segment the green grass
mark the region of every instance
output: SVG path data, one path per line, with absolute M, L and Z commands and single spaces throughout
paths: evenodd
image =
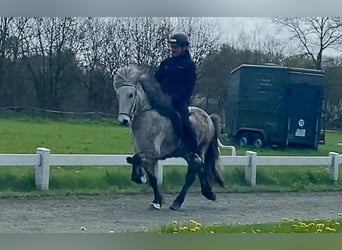
M 51 149 L 51 153 L 124 154 L 132 154 L 132 143 L 130 137 L 130 129 L 120 126 L 113 120 L 100 121 L 80 120 L 55 120 L 36 118 L 0 118 L 0 153 L 34 153 L 37 147 L 46 147 Z M 244 167 L 227 166 L 222 173 L 226 184 L 226 189 L 216 189 L 217 191 L 230 192 L 273 191 L 307 191 L 342 190 L 342 171 L 339 172 L 339 180 L 336 185 L 331 182 L 328 175 L 327 166 L 315 167 L 302 166 L 288 167 L 266 167 L 258 166 L 257 175 L 257 184 L 254 188 L 247 186 L 244 180 Z M 83 166 L 78 167 L 52 166 L 50 176 L 50 190 L 46 193 L 98 193 L 121 192 L 150 192 L 148 185 L 136 185 L 130 181 L 130 168 L 126 166 L 118 167 Z M 16 193 L 35 192 L 34 167 L 0 167 L 0 195 L 6 195 Z M 332 132 L 326 132 L 326 145 L 319 145 L 318 150 L 302 149 L 256 149 L 237 148 L 238 155 L 245 155 L 245 150 L 255 150 L 260 155 L 295 155 L 299 156 L 310 155 L 320 155 L 327 156 L 330 151 L 341 152 L 342 149 L 337 146 L 337 142 L 342 142 L 342 133 Z M 164 181 L 160 188 L 164 192 L 178 192 L 184 181 L 186 168 L 181 166 L 166 166 L 164 170 Z M 199 191 L 199 186 L 197 179 L 190 191 Z M 230 154 L 229 150 L 222 150 L 222 154 Z
M 191 220 L 183 222 L 173 221 L 168 225 L 163 226 L 159 229 L 152 232 L 169 233 L 342 233 L 342 220 L 320 220 L 308 221 L 294 220 L 286 218 L 283 218 L 283 221 L 278 223 L 254 224 L 242 224 L 238 223 L 229 225 L 215 225 L 207 226 L 201 225 L 201 223 L 195 220 Z
M 273 147 L 275 148 L 268 147 L 257 149 L 253 147 L 236 147 L 237 151 L 237 155 L 244 155 L 247 150 L 255 151 L 259 155 L 267 155 L 271 156 L 275 155 L 284 156 L 288 155 L 289 156 L 328 156 L 329 152 L 333 152 L 342 153 L 342 147 L 337 145 L 337 143 L 342 143 L 342 132 L 332 131 L 326 131 L 326 144 L 319 144 L 317 150 L 308 148 L 279 148 Z M 222 136 L 221 139 L 224 144 L 229 145 L 234 145 L 231 141 L 225 137 Z M 227 149 L 223 149 L 222 154 L 230 155 L 231 151 Z
M 52 153 L 115 153 L 119 154 L 132 152 L 132 148 L 130 139 L 130 130 L 124 127 L 118 126 L 117 123 L 109 121 L 100 122 L 83 120 L 69 120 L 57 121 L 45 119 L 37 119 L 18 118 L 14 119 L 0 119 L 0 153 L 34 153 L 37 147 L 43 147 L 50 148 Z

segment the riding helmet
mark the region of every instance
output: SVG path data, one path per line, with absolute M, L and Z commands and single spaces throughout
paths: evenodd
M 172 44 L 176 44 L 180 46 L 187 46 L 189 45 L 189 41 L 187 36 L 185 34 L 181 33 L 177 33 L 173 35 L 172 35 L 169 40 L 169 43 Z

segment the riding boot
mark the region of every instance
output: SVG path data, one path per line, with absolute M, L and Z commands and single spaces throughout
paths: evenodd
M 198 164 L 202 164 L 203 162 L 200 156 L 200 150 L 198 144 L 197 145 L 196 135 L 194 131 L 190 122 L 184 121 L 183 124 L 183 129 L 185 140 L 186 143 L 190 150 L 190 160 L 195 163 Z

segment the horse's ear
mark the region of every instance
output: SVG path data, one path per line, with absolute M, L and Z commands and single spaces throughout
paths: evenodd
M 127 163 L 132 164 L 133 164 L 133 158 L 131 157 L 127 157 L 126 159 Z

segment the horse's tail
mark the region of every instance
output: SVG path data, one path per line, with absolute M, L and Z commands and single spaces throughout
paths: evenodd
M 221 131 L 221 120 L 219 116 L 215 114 L 211 114 L 210 117 L 214 125 L 215 129 L 215 133 L 209 146 L 205 154 L 205 164 L 206 164 L 211 175 L 216 182 L 222 187 L 224 186 L 224 182 L 219 170 L 219 159 L 220 153 L 218 147 L 218 137 Z

